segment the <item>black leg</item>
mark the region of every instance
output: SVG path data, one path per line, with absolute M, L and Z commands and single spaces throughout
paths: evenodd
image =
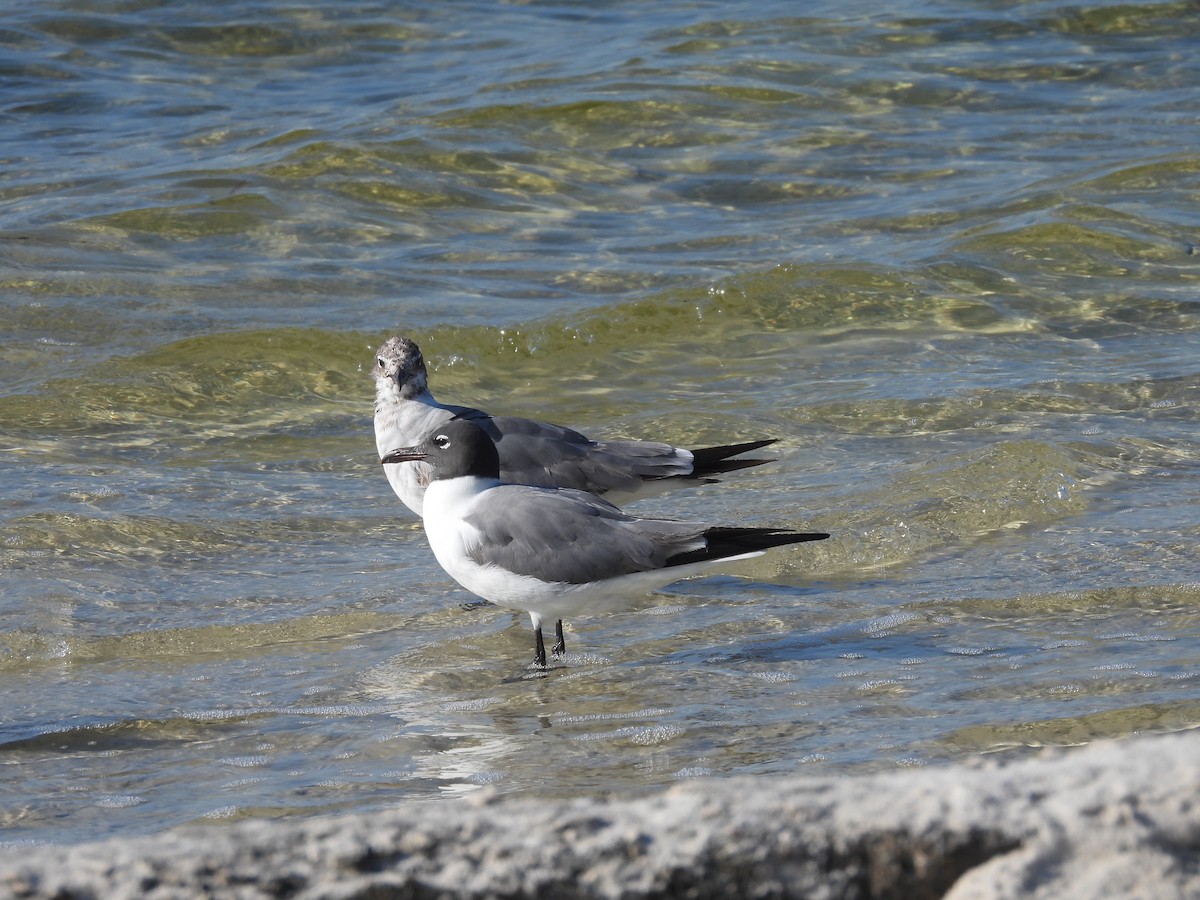
M 556 623 L 556 641 L 552 649 L 552 654 L 556 656 L 561 656 L 565 654 L 565 643 L 562 620 L 558 619 Z
M 535 629 L 535 666 L 542 668 L 546 668 L 546 654 L 542 630 L 539 624 Z

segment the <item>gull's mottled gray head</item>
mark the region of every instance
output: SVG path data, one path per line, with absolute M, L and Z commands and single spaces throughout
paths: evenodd
M 429 437 L 414 447 L 393 450 L 383 456 L 380 463 L 387 464 L 423 460 L 431 467 L 433 480 L 469 476 L 499 478 L 499 454 L 492 439 L 482 430 L 466 420 L 454 419 L 443 424 Z
M 394 382 L 403 398 L 415 397 L 427 390 L 427 370 L 420 350 L 416 343 L 406 338 L 394 336 L 383 343 L 377 351 L 374 373 L 377 380 Z

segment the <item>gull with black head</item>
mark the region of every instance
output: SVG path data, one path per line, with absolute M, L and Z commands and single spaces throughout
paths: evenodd
M 491 415 L 476 408 L 439 403 L 431 394 L 424 357 L 414 341 L 394 336 L 377 350 L 375 365 L 376 393 L 374 425 L 378 451 L 381 457 L 393 448 L 415 446 L 451 419 L 468 419 L 484 430 L 498 447 L 501 477 L 510 483 L 565 487 L 630 499 L 655 486 L 709 480 L 714 476 L 768 462 L 757 458 L 730 458 L 775 443 L 773 439 L 688 450 L 662 442 L 630 440 L 595 441 L 570 428 L 519 417 Z M 398 497 L 417 515 L 422 515 L 423 496 L 430 479 L 430 466 L 424 461 L 384 464 L 385 474 Z
M 419 444 L 382 454 L 382 464 L 422 461 L 430 467 L 431 481 L 425 493 L 423 521 L 426 535 L 439 563 L 463 588 L 498 605 L 528 612 L 535 632 L 535 664 L 544 668 L 547 660 L 541 624 L 552 619 L 556 624 L 555 656 L 566 652 L 561 620 L 572 615 L 620 610 L 654 589 L 704 572 L 720 564 L 757 556 L 774 547 L 829 538 L 828 534 L 753 527 L 715 527 L 628 515 L 602 498 L 581 490 L 505 483 L 500 477 L 500 459 L 494 441 L 472 421 L 455 419 L 444 423 Z

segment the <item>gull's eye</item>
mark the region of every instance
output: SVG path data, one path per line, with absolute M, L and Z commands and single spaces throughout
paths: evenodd
M 443 434 L 444 435 L 439 435 L 434 438 L 434 443 L 439 449 L 444 449 L 450 446 L 451 444 L 450 438 Z
M 384 359 L 382 357 L 378 357 L 377 360 L 378 365 L 381 369 L 385 367 L 386 364 Z

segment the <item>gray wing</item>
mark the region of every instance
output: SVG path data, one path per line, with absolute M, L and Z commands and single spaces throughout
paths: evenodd
M 670 556 L 705 547 L 702 525 L 630 517 L 602 499 L 581 491 L 566 491 L 507 484 L 487 491 L 464 519 L 482 534 L 482 542 L 467 551 L 477 563 L 496 565 L 515 573 L 550 581 L 579 584 L 624 574 L 662 568 Z
M 635 492 L 645 480 L 690 474 L 693 469 L 691 452 L 678 450 L 667 443 L 644 441 L 593 441 L 577 431 L 564 427 L 516 417 L 471 417 L 471 421 L 485 430 L 496 444 L 500 456 L 502 481 L 519 484 L 566 487 L 597 493 L 612 491 Z

